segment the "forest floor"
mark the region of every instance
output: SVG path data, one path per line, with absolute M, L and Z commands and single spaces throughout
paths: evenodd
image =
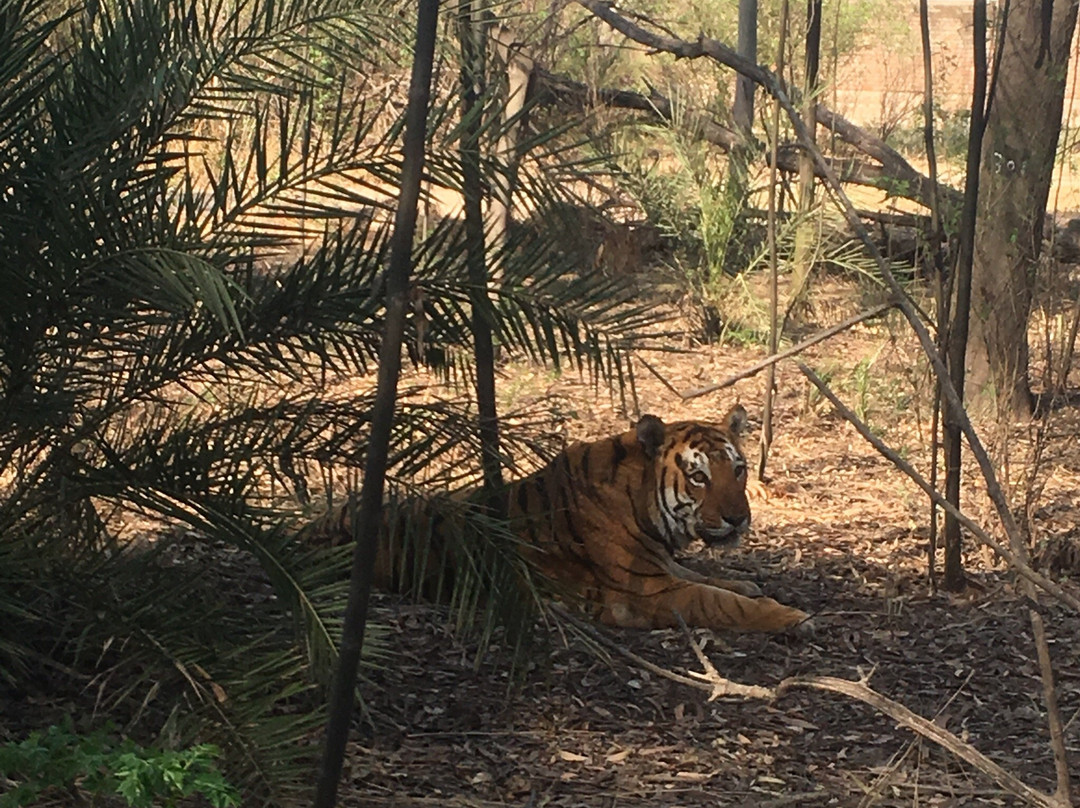
M 608 661 L 569 632 L 542 627 L 530 660 L 514 684 L 509 654 L 495 642 L 477 665 L 475 644 L 455 638 L 441 610 L 378 596 L 374 615 L 388 630 L 392 661 L 364 688 L 368 706 L 352 747 L 342 805 L 433 806 L 819 806 L 1019 805 L 984 775 L 866 706 L 836 695 L 794 689 L 774 703 L 725 697 L 709 702 L 706 694 L 635 667 L 616 654 Z M 1031 785 L 1051 793 L 1055 779 L 1027 605 L 1013 590 L 1008 572 L 980 549 L 971 546 L 964 561 L 974 585 L 960 597 L 934 591 L 927 577 L 928 505 L 915 487 L 815 395 L 793 365 L 781 365 L 766 494 L 753 499 L 754 529 L 742 547 L 727 552 L 691 551 L 687 564 L 756 580 L 769 595 L 815 614 L 813 638 L 695 630 L 693 635 L 722 675 L 740 683 L 771 686 L 792 675 L 869 676 L 870 686 L 953 732 Z M 928 472 L 929 397 L 925 369 L 903 323 L 894 319 L 858 327 L 804 354 L 810 365 L 828 374 L 837 392 L 924 473 Z M 1071 548 L 1080 538 L 1080 416 L 1065 407 L 1047 419 L 1041 456 L 1031 475 L 1038 432 L 1032 425 L 983 432 L 1018 503 L 1031 490 L 1032 535 L 1037 554 L 1058 575 L 1076 574 Z M 735 399 L 761 413 L 764 373 L 713 395 L 684 401 L 673 393 L 725 378 L 765 356 L 762 346 L 703 345 L 687 340 L 684 352 L 647 357 L 664 381 L 635 366 L 638 407 L 668 420 L 717 418 Z M 635 407 L 578 376 L 518 366 L 504 368 L 499 385 L 505 408 L 540 400 L 561 414 L 569 438 L 596 438 L 627 429 Z M 1080 618 L 1046 599 L 1045 609 L 1068 748 L 1080 752 Z M 685 674 L 702 669 L 682 631 L 603 630 L 615 643 L 665 669 Z M 967 475 L 966 508 L 985 525 L 996 526 L 976 471 Z M 850 311 L 818 309 L 820 326 L 856 311 L 850 288 L 836 295 Z M 746 447 L 753 468 L 759 453 L 756 437 Z

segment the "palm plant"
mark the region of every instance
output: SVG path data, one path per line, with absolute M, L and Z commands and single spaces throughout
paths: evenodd
M 309 732 L 323 721 L 312 698 L 334 660 L 348 552 L 298 541 L 293 529 L 299 504 L 361 465 L 372 394 L 329 383 L 370 369 L 377 354 L 389 209 L 400 167 L 400 119 L 385 92 L 373 93 L 363 77 L 393 74 L 368 58 L 398 43 L 392 6 L 339 0 L 103 0 L 58 11 L 53 0 L 0 0 L 0 285 L 0 465 L 0 648 L 0 686 L 22 695 L 36 688 L 94 692 L 98 709 L 129 731 L 173 744 L 209 739 L 225 748 L 232 776 L 251 801 L 286 798 L 310 780 Z M 656 317 L 613 279 L 568 273 L 559 251 L 559 178 L 574 170 L 562 140 L 545 133 L 518 177 L 529 208 L 551 227 L 516 232 L 497 257 L 503 280 L 493 302 L 493 335 L 504 350 L 551 362 L 569 361 L 618 379 L 624 358 Z M 469 287 L 462 228 L 453 220 L 434 223 L 415 247 L 417 306 L 408 340 L 414 361 L 460 379 L 470 373 Z M 403 397 L 391 457 L 391 480 L 404 489 L 443 467 L 427 484 L 454 488 L 476 475 L 475 411 L 463 388 L 445 402 Z M 500 532 L 482 524 L 461 540 L 471 560 L 454 573 L 452 602 L 488 632 L 504 612 L 498 601 L 528 603 L 506 577 L 514 554 L 484 550 L 479 539 Z M 431 112 L 430 182 L 460 187 L 455 144 L 456 94 L 448 91 Z M 522 453 L 532 445 L 528 431 L 503 430 L 503 451 Z M 490 599 L 479 597 L 481 580 L 494 582 Z

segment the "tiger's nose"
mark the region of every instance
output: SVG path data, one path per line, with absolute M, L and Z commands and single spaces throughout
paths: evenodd
M 727 519 L 737 533 L 741 534 L 745 533 L 749 530 L 750 522 L 750 515 L 748 514 L 741 516 Z

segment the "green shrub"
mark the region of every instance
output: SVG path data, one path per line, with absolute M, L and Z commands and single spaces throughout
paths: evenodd
M 237 790 L 227 782 L 214 763 L 220 752 L 214 745 L 202 744 L 176 751 L 141 747 L 130 740 L 115 740 L 102 729 L 85 736 L 75 733 L 69 721 L 62 726 L 51 726 L 46 730 L 33 732 L 24 741 L 0 746 L 0 774 L 14 785 L 0 797 L 0 808 L 17 808 L 31 804 L 40 797 L 56 790 L 77 791 L 94 796 L 117 795 L 136 808 L 158 805 L 173 806 L 181 798 L 200 795 L 216 808 L 229 808 L 240 804 Z

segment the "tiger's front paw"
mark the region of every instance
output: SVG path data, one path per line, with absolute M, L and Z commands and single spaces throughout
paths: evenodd
M 808 639 L 814 637 L 816 633 L 816 625 L 811 615 L 805 613 L 798 610 L 792 610 L 802 616 L 799 620 L 788 627 L 785 631 L 794 636 L 804 639 Z

